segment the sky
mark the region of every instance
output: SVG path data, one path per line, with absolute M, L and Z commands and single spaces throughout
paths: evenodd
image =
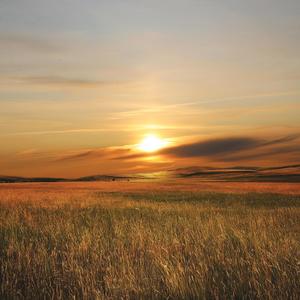
M 119 0 L 104 1 L 98 0 L 0 0 L 0 175 L 75 177 L 94 174 L 126 174 L 159 171 L 188 166 L 269 166 L 300 163 L 300 0 L 254 0 L 250 1 L 196 0 L 173 1 Z M 139 146 L 150 134 L 164 146 L 153 152 L 147 152 Z

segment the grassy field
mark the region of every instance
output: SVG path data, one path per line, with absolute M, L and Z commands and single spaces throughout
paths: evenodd
M 300 197 L 298 193 L 285 194 L 286 188 L 282 187 L 281 194 L 262 193 L 257 192 L 257 184 L 252 190 L 242 185 L 231 190 L 225 185 L 216 192 L 188 183 L 185 188 L 175 183 L 142 184 L 134 183 L 108 183 L 82 184 L 1 185 L 0 190 L 0 299 L 7 299 L 82 299 L 295 299 L 299 299 L 300 287 Z

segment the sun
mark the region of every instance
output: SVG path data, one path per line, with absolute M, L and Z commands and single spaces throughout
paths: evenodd
M 147 135 L 138 145 L 138 149 L 145 152 L 154 152 L 159 150 L 163 148 L 167 145 L 167 141 L 164 140 L 160 138 L 153 134 L 149 135 Z

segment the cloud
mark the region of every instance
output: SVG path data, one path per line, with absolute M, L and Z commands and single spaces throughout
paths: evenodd
M 111 148 L 107 148 L 91 149 L 87 149 L 80 151 L 73 152 L 61 154 L 59 157 L 54 159 L 54 162 L 75 161 L 90 159 L 109 159 L 117 155 L 125 155 L 131 149 L 127 148 Z
M 268 147 L 268 148 L 257 149 L 257 151 L 245 154 L 223 157 L 222 160 L 224 162 L 235 162 L 249 160 L 255 160 L 263 158 L 268 158 L 276 156 L 277 157 L 280 155 L 284 155 L 299 154 L 300 156 L 300 146 L 298 145 L 287 145 L 289 146 L 284 146 L 273 148 Z
M 183 145 L 175 147 L 168 148 L 160 152 L 163 154 L 167 154 L 179 157 L 187 157 L 208 156 L 212 156 L 220 154 L 229 153 L 240 151 L 256 147 L 262 143 L 260 139 L 245 137 L 231 137 L 225 138 L 212 140 L 202 141 L 190 144 Z
M 221 162 L 236 161 L 241 161 L 253 158 L 257 158 L 269 155 L 279 155 L 291 153 L 296 153 L 300 151 L 300 147 L 294 143 L 300 136 L 296 134 L 274 139 L 267 140 L 262 138 L 252 137 L 229 137 L 199 141 L 193 143 L 180 145 L 163 149 L 155 154 L 141 153 L 129 153 L 123 156 L 115 157 L 112 159 L 129 160 L 136 160 L 154 155 L 158 155 L 177 158 L 204 158 Z
M 7 136 L 17 136 L 36 135 L 49 135 L 64 134 L 83 133 L 105 132 L 117 132 L 121 131 L 113 128 L 77 128 L 75 129 L 70 129 L 52 130 L 48 130 L 30 131 L 16 132 L 12 133 L 2 134 L 0 135 Z M 125 129 L 122 130 L 125 131 Z
M 129 145 L 120 147 L 108 147 L 77 150 L 53 153 L 47 153 L 48 159 L 55 163 L 83 161 L 110 161 L 115 160 L 126 161 L 145 162 L 144 158 L 150 158 L 152 162 L 165 162 L 166 158 L 174 159 L 197 158 L 203 158 L 210 161 L 221 162 L 239 162 L 267 157 L 273 157 L 300 153 L 300 147 L 297 142 L 299 135 L 296 134 L 274 139 L 266 139 L 251 137 L 229 137 L 199 141 L 192 143 L 175 146 L 166 148 L 154 153 L 150 153 L 138 152 Z M 22 151 L 22 156 L 39 157 L 42 155 L 34 149 L 23 153 Z
M 29 35 L 12 33 L 0 33 L 0 49 L 3 50 L 13 50 L 15 49 L 19 51 L 21 50 L 41 52 L 47 52 L 52 53 L 53 51 L 57 51 L 61 48 L 58 45 L 54 44 L 43 38 Z
M 100 157 L 101 157 L 101 155 L 100 151 L 96 151 L 88 150 L 89 151 L 85 151 L 74 154 L 70 154 L 64 155 L 61 157 L 57 159 L 54 160 L 59 162 L 63 161 L 70 161 L 79 160 L 85 158 L 90 158 L 95 156 L 96 155 Z
M 263 144 L 263 146 L 267 146 L 279 144 L 290 142 L 291 142 L 295 140 L 300 137 L 300 134 L 295 134 L 291 135 L 280 138 L 274 140 L 268 141 Z
M 282 92 L 260 94 L 246 95 L 228 97 L 218 98 L 205 98 L 194 101 L 188 101 L 172 104 L 163 105 L 157 106 L 151 108 L 147 107 L 147 108 L 136 109 L 124 111 L 113 113 L 110 119 L 124 119 L 134 117 L 139 115 L 143 113 L 157 113 L 167 111 L 169 111 L 173 109 L 177 110 L 179 108 L 198 106 L 210 104 L 222 103 L 231 102 L 238 102 L 242 100 L 263 99 L 271 99 L 275 97 L 284 96 L 291 96 L 300 95 L 299 91 L 280 91 Z
M 106 80 L 99 80 L 84 78 L 86 79 L 60 76 L 27 76 L 25 77 L 14 77 L 10 79 L 18 83 L 21 83 L 35 85 L 55 86 L 70 87 L 85 87 L 89 88 L 94 87 L 94 88 L 99 87 L 104 87 L 120 85 L 126 84 L 130 83 L 128 81 Z
M 132 160 L 139 159 L 145 157 L 153 156 L 153 154 L 145 153 L 130 153 L 130 154 L 119 156 L 112 157 L 113 160 Z

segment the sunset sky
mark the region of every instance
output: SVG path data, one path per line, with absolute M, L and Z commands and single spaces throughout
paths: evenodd
M 232 0 L 131 1 L 71 0 L 0 0 L 0 175 L 75 177 L 96 174 L 123 174 L 158 171 L 188 166 L 273 166 L 300 163 L 300 0 L 254 0 L 250 1 Z

